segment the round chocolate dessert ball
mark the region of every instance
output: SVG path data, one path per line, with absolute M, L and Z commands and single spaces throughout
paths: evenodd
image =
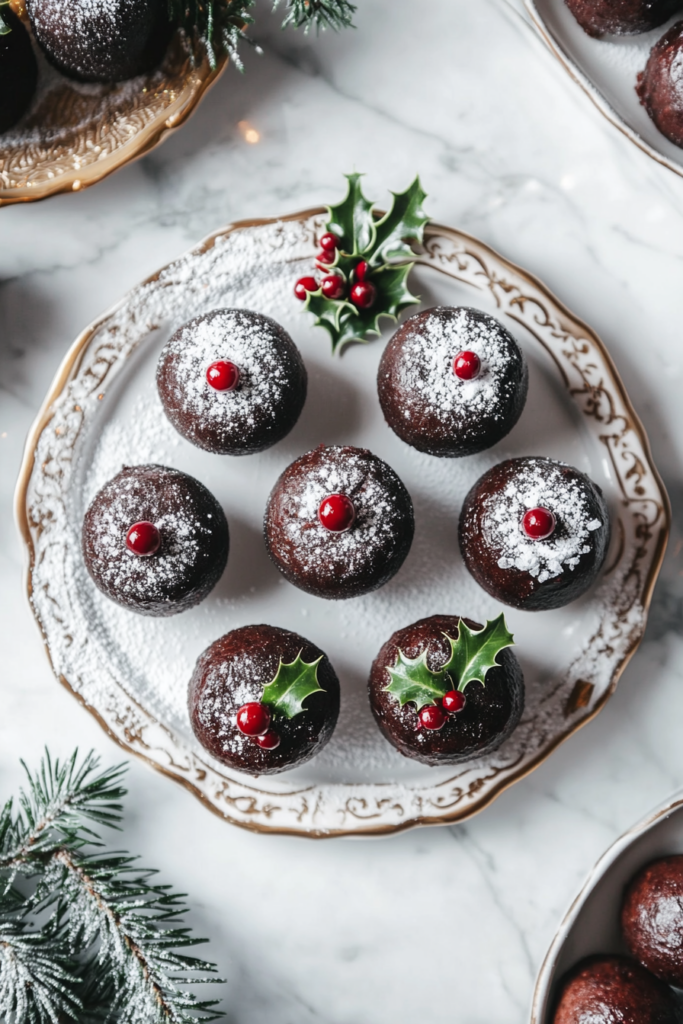
M 630 951 L 645 967 L 660 979 L 683 989 L 683 856 L 675 855 L 660 859 L 648 865 L 633 878 L 625 893 L 621 914 L 621 924 L 623 936 Z
M 483 475 L 466 496 L 459 522 L 460 549 L 467 568 L 478 583 L 498 601 L 529 611 L 545 610 L 562 607 L 581 596 L 594 582 L 605 560 L 610 538 L 609 514 L 600 489 L 582 472 L 558 461 L 540 457 L 527 457 L 503 461 Z
M 157 465 L 126 467 L 99 491 L 86 512 L 82 530 L 82 549 L 87 569 L 97 587 L 115 602 L 138 613 L 154 616 L 169 616 L 186 610 L 201 602 L 218 582 L 226 566 L 229 547 L 228 526 L 222 509 L 212 494 L 196 479 L 177 470 Z
M 564 0 L 569 9 L 586 33 L 596 37 L 606 34 L 631 35 L 647 32 L 661 25 L 675 12 L 683 8 L 683 0 Z
M 471 455 L 489 448 L 507 435 L 520 417 L 526 401 L 528 386 L 528 370 L 522 353 L 516 341 L 500 322 L 486 313 L 465 307 L 437 307 L 416 314 L 405 321 L 392 337 L 382 355 L 377 378 L 379 399 L 387 423 L 402 440 L 418 450 L 435 456 L 452 457 Z
M 264 520 L 265 541 L 270 557 L 287 580 L 304 591 L 324 598 L 337 599 L 354 597 L 378 589 L 396 574 L 410 550 L 414 532 L 414 517 L 411 499 L 399 477 L 387 464 L 367 450 L 353 447 L 322 445 L 293 462 L 279 478 L 269 497 Z
M 675 997 L 670 989 L 633 960 L 620 956 L 600 955 L 587 958 L 574 967 L 561 981 L 559 995 L 552 1024 L 680 1024 L 680 1017 Z
M 277 773 L 310 760 L 330 739 L 338 717 L 340 701 L 339 681 L 326 655 L 314 644 L 293 632 L 268 625 L 254 625 L 233 630 L 212 644 L 198 659 L 189 687 L 188 704 L 192 728 L 199 742 L 217 759 L 230 767 L 256 775 Z M 287 710 L 273 700 L 271 683 L 286 670 L 288 665 L 294 666 L 289 675 L 306 681 L 307 685 L 299 688 L 297 699 Z
M 30 106 L 37 84 L 37 64 L 28 33 L 19 19 L 7 6 L 2 8 L 2 17 L 10 31 L 0 37 L 0 132 L 4 132 L 20 120 Z
M 86 82 L 115 82 L 131 78 L 151 69 L 161 61 L 172 32 L 169 20 L 167 0 L 27 0 L 27 10 L 36 40 L 50 62 L 67 77 Z
M 307 375 L 300 353 L 285 330 L 269 317 L 248 310 L 220 309 L 193 319 L 178 330 L 162 351 L 157 368 L 157 386 L 164 409 L 173 426 L 193 444 L 215 454 L 247 455 L 265 450 L 286 436 L 298 420 L 306 399 Z
M 431 672 L 438 673 L 452 656 L 448 637 L 457 640 L 461 617 L 436 615 L 418 621 L 394 633 L 381 649 L 372 666 L 368 684 L 371 709 L 380 728 L 387 740 L 405 756 L 432 766 L 459 763 L 489 753 L 502 744 L 518 724 L 524 707 L 524 684 L 522 670 L 515 655 L 508 647 L 498 652 L 498 665 L 487 671 L 484 686 L 478 681 L 469 682 L 462 693 L 444 700 L 442 705 L 427 705 L 421 718 L 413 699 L 401 705 L 398 697 L 386 689 L 392 679 L 389 670 L 396 668 L 400 658 L 414 660 L 426 655 L 426 663 Z M 462 619 L 472 631 L 479 631 L 483 627 L 469 619 Z
M 680 69 L 683 62 L 683 21 L 679 21 L 667 31 L 657 43 L 653 46 L 644 71 L 639 73 L 636 90 L 644 107 L 660 132 L 677 146 L 683 147 L 683 76 Z

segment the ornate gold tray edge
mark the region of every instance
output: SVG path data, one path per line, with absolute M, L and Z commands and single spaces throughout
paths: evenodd
M 606 119 L 643 152 L 660 164 L 678 175 L 683 177 L 683 166 L 658 151 L 652 146 L 636 131 L 627 124 L 606 99 L 600 91 L 580 69 L 555 38 L 547 27 L 537 8 L 534 0 L 524 0 L 526 9 L 538 33 L 550 51 L 569 75 L 584 92 L 598 110 Z
M 228 58 L 226 54 L 219 54 L 215 69 L 211 69 L 206 55 L 198 66 L 192 70 L 180 95 L 144 128 L 136 132 L 130 140 L 102 159 L 82 168 L 65 171 L 55 178 L 41 182 L 37 185 L 12 188 L 0 188 L 0 207 L 45 199 L 57 194 L 81 191 L 96 184 L 117 170 L 145 156 L 183 125 L 192 114 L 205 94 L 218 80 L 227 66 Z
M 487 259 L 492 259 L 523 280 L 552 306 L 562 322 L 578 335 L 587 336 L 599 351 L 611 375 L 611 383 L 618 393 L 628 416 L 629 424 L 641 444 L 648 469 L 658 490 L 661 503 L 661 519 L 648 571 L 643 580 L 638 595 L 643 614 L 642 625 L 612 673 L 610 684 L 591 710 L 569 725 L 524 766 L 516 769 L 472 803 L 439 816 L 418 815 L 407 820 L 386 825 L 369 825 L 351 829 L 310 829 L 306 831 L 239 818 L 216 806 L 197 785 L 134 747 L 132 743 L 116 734 L 97 710 L 85 701 L 65 677 L 55 671 L 42 622 L 31 605 L 53 671 L 61 683 L 98 722 L 108 735 L 124 750 L 185 787 L 216 815 L 249 831 L 320 838 L 384 836 L 422 826 L 452 824 L 474 816 L 490 804 L 508 788 L 531 773 L 567 739 L 596 716 L 614 692 L 622 673 L 641 642 L 654 587 L 664 556 L 671 526 L 671 506 L 662 479 L 653 461 L 648 437 L 626 391 L 610 354 L 597 334 L 568 310 L 540 280 L 467 233 L 430 222 L 425 231 L 425 243 L 436 237 L 466 240 L 485 265 Z M 98 328 L 126 301 L 125 297 L 85 329 L 71 346 L 57 372 L 39 412 L 28 434 L 15 492 L 15 518 L 28 555 L 26 570 L 26 593 L 31 604 L 35 551 L 28 517 L 27 494 L 33 470 L 38 439 L 53 417 L 55 403 L 77 372 L 81 358 Z M 213 247 L 218 239 L 242 229 L 291 221 L 303 221 L 326 212 L 324 208 L 313 208 L 283 217 L 237 221 L 209 235 L 191 251 L 201 253 Z M 565 373 L 552 352 L 538 334 L 537 339 L 551 355 L 565 378 Z M 158 280 L 162 268 L 142 282 L 142 286 Z M 314 787 L 295 790 L 299 795 Z M 377 783 L 373 787 L 380 789 L 387 784 Z

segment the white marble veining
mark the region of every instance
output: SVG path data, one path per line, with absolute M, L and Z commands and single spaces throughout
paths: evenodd
M 386 1024 L 427 1020 L 435 1024 L 523 1024 L 527 1019 L 534 976 L 560 916 L 590 866 L 610 840 L 683 781 L 683 667 L 683 477 L 682 339 L 683 181 L 654 163 L 608 125 L 535 37 L 523 15 L 521 0 L 434 0 L 427 6 L 400 0 L 358 0 L 357 31 L 318 39 L 281 32 L 263 0 L 255 35 L 266 53 L 248 53 L 243 78 L 230 68 L 186 127 L 156 152 L 87 192 L 0 211 L 0 608 L 3 665 L 0 728 L 0 797 L 14 790 L 20 778 L 19 757 L 35 762 L 46 742 L 56 754 L 93 746 L 112 762 L 120 752 L 52 677 L 22 591 L 23 555 L 11 516 L 11 499 L 24 437 L 65 349 L 85 324 L 136 282 L 208 232 L 228 220 L 288 212 L 338 197 L 344 170 L 366 170 L 366 191 L 381 202 L 387 188 L 401 189 L 419 170 L 433 219 L 469 230 L 538 275 L 604 337 L 643 420 L 672 498 L 675 524 L 647 635 L 606 709 L 537 771 L 464 826 L 415 832 L 380 842 L 317 842 L 254 835 L 228 827 L 182 790 L 138 764 L 131 764 L 125 843 L 192 897 L 193 923 L 212 939 L 208 951 L 227 978 L 223 1003 L 231 1024 Z M 262 134 L 258 145 L 245 142 L 237 122 L 248 121 Z

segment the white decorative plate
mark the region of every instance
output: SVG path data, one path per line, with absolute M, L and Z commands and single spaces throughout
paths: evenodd
M 594 39 L 584 32 L 562 0 L 525 0 L 526 8 L 535 26 L 548 46 L 576 83 L 582 87 L 603 115 L 641 149 L 660 163 L 683 176 L 683 149 L 676 146 L 660 133 L 641 104 L 635 90 L 637 74 L 645 67 L 651 48 L 671 25 L 681 18 L 681 13 L 651 32 L 630 37 L 606 36 Z
M 313 836 L 379 834 L 462 819 L 484 807 L 502 790 L 538 765 L 554 748 L 602 707 L 643 634 L 647 606 L 665 547 L 669 524 L 668 502 L 639 422 L 601 342 L 535 280 L 477 241 L 455 230 L 430 225 L 412 280 L 425 305 L 466 303 L 494 313 L 508 325 L 524 347 L 530 367 L 529 401 L 520 421 L 502 444 L 478 457 L 453 461 L 423 456 L 402 443 L 384 423 L 374 385 L 383 342 L 353 347 L 333 359 L 326 332 L 315 327 L 293 295 L 293 282 L 314 269 L 315 241 L 325 221 L 319 209 L 276 221 L 245 222 L 222 230 L 139 286 L 77 338 L 57 377 L 28 441 L 17 493 L 17 514 L 29 553 L 28 591 L 55 673 L 121 745 L 185 785 L 224 818 L 248 828 Z M 470 578 L 457 551 L 457 521 L 462 498 L 480 473 L 505 457 L 534 453 L 563 459 L 585 471 L 603 488 L 613 519 L 613 540 L 604 574 L 586 597 L 562 610 L 537 614 L 506 610 L 526 679 L 527 707 L 517 731 L 496 753 L 459 767 L 429 768 L 402 757 L 382 738 L 369 711 L 365 682 L 376 651 L 394 630 L 428 614 L 464 614 L 482 622 L 501 610 Z M 260 530 L 266 499 L 278 475 L 294 458 L 322 442 L 367 446 L 396 469 L 414 498 L 417 531 L 410 555 L 394 580 L 374 594 L 344 602 L 329 602 L 305 594 L 285 582 L 268 560 Z M 226 769 L 208 756 L 193 738 L 186 710 L 186 688 L 196 658 L 214 639 L 235 627 L 264 621 L 300 632 L 325 649 L 342 681 L 342 713 L 332 741 L 313 762 L 281 775 L 255 779 Z M 223 503 L 231 529 L 231 555 L 225 575 L 212 595 L 198 608 L 170 619 L 151 619 L 120 609 L 95 590 L 84 569 L 80 552 L 80 526 L 85 508 L 98 489 L 126 463 L 166 463 L 198 476 Z M 153 380 L 158 353 L 172 331 L 194 315 L 221 306 L 243 306 L 270 314 L 289 330 L 307 362 L 310 394 L 300 421 L 287 439 L 263 454 L 245 458 L 218 457 L 199 451 L 178 436 L 163 415 Z
M 604 853 L 591 872 L 563 919 L 538 975 L 532 1005 L 531 1024 L 550 1024 L 557 984 L 568 969 L 585 957 L 597 953 L 624 954 L 628 952 L 621 938 L 619 923 L 620 909 L 625 887 L 636 872 L 650 861 L 666 855 L 683 853 L 683 791 L 677 791 L 623 835 Z

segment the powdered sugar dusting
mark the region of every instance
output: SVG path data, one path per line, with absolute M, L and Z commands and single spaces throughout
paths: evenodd
M 442 414 L 456 411 L 463 416 L 484 416 L 495 420 L 499 418 L 501 404 L 512 388 L 508 377 L 514 358 L 508 334 L 493 317 L 483 317 L 478 311 L 475 317 L 468 308 L 460 308 L 454 317 L 446 318 L 438 314 L 446 311 L 438 306 L 429 317 L 421 320 L 420 329 L 410 333 L 405 341 L 405 358 L 400 362 L 399 379 L 407 396 L 413 391 L 428 408 Z M 471 351 L 480 358 L 480 371 L 473 380 L 460 380 L 453 371 L 453 359 L 462 351 Z M 414 412 L 408 396 L 404 415 L 409 420 Z
M 591 552 L 590 535 L 605 524 L 595 518 L 585 491 L 577 479 L 567 479 L 562 470 L 564 465 L 550 460 L 530 458 L 525 460 L 523 472 L 516 473 L 496 496 L 484 496 L 482 518 L 487 538 L 493 549 L 501 552 L 497 564 L 502 569 L 514 568 L 527 572 L 541 583 L 560 575 L 566 570 L 573 570 L 579 563 L 582 555 Z M 545 508 L 553 514 L 559 527 L 548 539 L 541 541 L 530 539 L 523 531 L 522 522 L 525 512 L 536 507 Z
M 364 573 L 376 560 L 378 552 L 383 552 L 386 558 L 392 557 L 395 550 L 404 544 L 403 533 L 411 517 L 408 497 L 397 493 L 397 486 L 402 487 L 391 470 L 364 451 L 334 446 L 323 450 L 308 466 L 303 488 L 286 486 L 283 503 L 276 500 L 278 511 L 284 510 L 284 528 L 289 542 L 296 551 L 297 563 L 308 573 L 313 573 L 318 580 L 339 579 L 341 574 L 352 577 Z M 355 520 L 351 529 L 341 533 L 333 533 L 321 524 L 318 515 L 320 504 L 327 495 L 340 492 L 350 498 L 355 508 Z

